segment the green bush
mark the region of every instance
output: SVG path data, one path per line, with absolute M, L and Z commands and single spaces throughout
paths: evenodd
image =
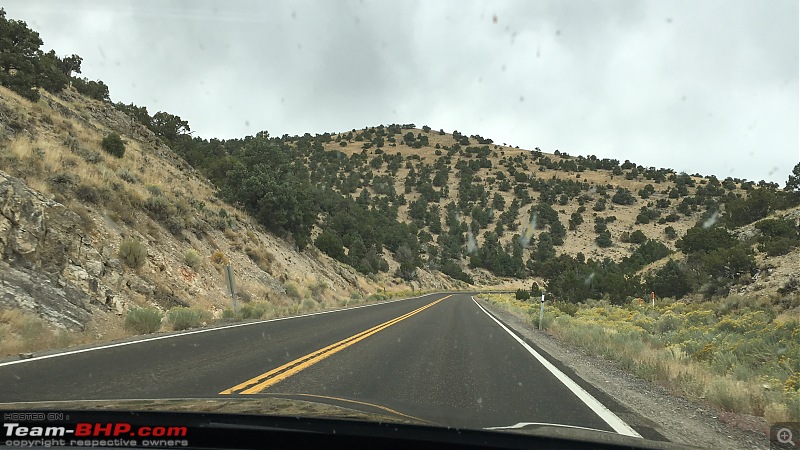
M 101 200 L 100 194 L 96 188 L 90 185 L 84 184 L 79 184 L 75 189 L 74 193 L 76 198 L 82 201 L 95 204 L 100 204 Z
M 101 147 L 107 152 L 113 156 L 120 158 L 124 157 L 125 149 L 125 143 L 117 133 L 112 132 L 103 139 L 101 143 Z
M 255 302 L 246 304 L 241 308 L 240 312 L 241 318 L 246 319 L 259 319 L 263 318 L 266 313 L 270 310 L 270 304 L 263 302 Z
M 229 320 L 235 319 L 236 317 L 232 308 L 228 307 L 227 307 L 223 310 L 222 315 L 222 319 Z
M 638 244 L 644 243 L 647 239 L 646 235 L 640 230 L 635 230 L 634 232 L 630 234 L 629 241 L 629 242 L 633 243 Z
M 123 180 L 129 183 L 133 184 L 137 184 L 141 182 L 138 176 L 137 176 L 129 170 L 125 168 L 121 168 L 117 170 L 117 176 Z
M 179 234 L 185 228 L 186 224 L 184 217 L 175 205 L 171 203 L 167 197 L 159 194 L 153 194 L 151 191 L 151 196 L 145 202 L 144 206 L 151 217 L 159 222 L 171 233 L 175 235 Z
M 519 300 L 526 300 L 530 299 L 530 291 L 529 291 L 525 289 L 518 289 L 515 294 L 516 299 Z
M 593 207 L 593 210 L 598 212 L 603 211 L 606 209 L 606 204 L 605 200 L 601 198 L 602 199 L 598 199 L 598 200 Z
M 612 202 L 616 204 L 625 205 L 629 205 L 634 204 L 636 200 L 632 194 L 628 189 L 624 188 L 618 188 L 616 192 L 612 197 Z
M 175 212 L 174 208 L 166 197 L 162 195 L 153 195 L 145 201 L 144 207 L 156 218 L 160 220 L 160 219 L 168 217 L 170 214 Z
M 310 298 L 307 298 L 303 300 L 302 305 L 303 309 L 307 311 L 312 311 L 318 308 L 318 303 L 314 300 Z
M 323 280 L 316 280 L 309 283 L 307 286 L 310 291 L 313 298 L 320 298 L 329 287 L 327 283 Z
M 285 284 L 284 282 L 284 288 L 286 293 L 290 298 L 298 300 L 301 298 L 301 294 L 296 284 L 293 283 L 289 281 L 288 280 Z
M 206 321 L 210 320 L 210 315 L 207 311 L 195 308 L 177 307 L 167 311 L 167 319 L 172 326 L 174 330 L 184 330 L 201 326 Z
M 122 241 L 119 249 L 118 254 L 124 264 L 131 268 L 136 269 L 142 267 L 146 261 L 147 257 L 147 251 L 144 245 L 134 238 L 129 238 Z
M 773 238 L 765 241 L 758 246 L 759 251 L 766 252 L 768 256 L 780 256 L 788 253 L 800 244 L 797 240 L 780 237 L 778 238 Z
M 612 238 L 610 233 L 607 229 L 598 234 L 595 240 L 598 246 L 602 248 L 606 248 L 612 246 L 613 244 Z
M 201 266 L 202 259 L 198 253 L 193 249 L 188 249 L 184 254 L 184 262 L 190 267 L 196 270 Z
M 153 333 L 159 330 L 161 326 L 162 316 L 162 312 L 155 308 L 132 308 L 126 315 L 124 325 L 125 329 L 141 334 L 146 334 Z
M 570 316 L 575 316 L 579 308 L 579 306 L 573 303 L 564 301 L 560 301 L 555 304 L 556 308 L 562 312 Z

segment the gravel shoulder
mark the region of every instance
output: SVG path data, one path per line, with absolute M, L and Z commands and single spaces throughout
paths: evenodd
M 480 304 L 517 333 L 571 369 L 585 381 L 651 423 L 656 431 L 674 443 L 707 448 L 748 449 L 769 449 L 769 442 L 764 433 L 751 430 L 766 428 L 764 419 L 746 416 L 726 414 L 707 405 L 691 402 L 684 398 L 674 396 L 665 388 L 637 378 L 619 368 L 614 362 L 588 355 L 580 349 L 564 343 L 554 337 L 539 331 L 527 319 L 479 298 Z M 735 424 L 744 424 L 746 428 L 741 428 Z

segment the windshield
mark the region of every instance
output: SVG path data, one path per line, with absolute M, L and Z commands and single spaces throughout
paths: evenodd
M 9 1 L 0 12 L 0 410 L 55 409 L 244 413 L 266 416 L 303 416 L 523 434 L 580 432 L 590 442 L 608 436 L 709 447 L 744 448 L 791 445 L 800 437 L 800 162 L 798 135 L 798 3 L 791 0 L 760 1 L 304 2 Z M 7 438 L 25 438 L 22 426 L 3 426 Z

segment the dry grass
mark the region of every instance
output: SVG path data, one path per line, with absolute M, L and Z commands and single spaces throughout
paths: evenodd
M 1 309 L 0 314 L 0 357 L 22 353 L 69 347 L 95 341 L 90 333 L 82 332 L 72 332 L 65 330 L 59 330 L 54 328 L 35 314 L 19 309 Z
M 790 370 L 799 363 L 785 358 L 798 352 L 796 335 L 799 329 L 796 313 L 780 314 L 780 320 L 762 321 L 764 315 L 750 308 L 768 307 L 770 302 L 736 301 L 724 300 L 694 307 L 662 304 L 655 308 L 616 307 L 597 302 L 579 308 L 573 318 L 549 304 L 546 308 L 544 326 L 548 333 L 591 354 L 615 361 L 622 368 L 640 378 L 660 384 L 670 389 L 674 394 L 694 400 L 707 402 L 725 411 L 761 416 L 771 421 L 800 419 L 800 392 L 794 379 L 800 377 Z M 538 324 L 538 309 L 507 294 L 486 295 L 489 301 Z M 771 346 L 776 342 L 783 342 L 787 357 L 777 358 Z

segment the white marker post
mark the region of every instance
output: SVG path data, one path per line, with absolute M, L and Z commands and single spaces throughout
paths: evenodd
M 540 332 L 542 329 L 543 314 L 545 298 L 545 294 L 542 294 L 541 299 L 540 308 L 539 327 Z
M 231 296 L 233 312 L 235 318 L 237 312 L 236 295 L 236 289 L 232 267 L 229 263 L 225 268 L 226 279 L 229 289 L 229 293 Z

